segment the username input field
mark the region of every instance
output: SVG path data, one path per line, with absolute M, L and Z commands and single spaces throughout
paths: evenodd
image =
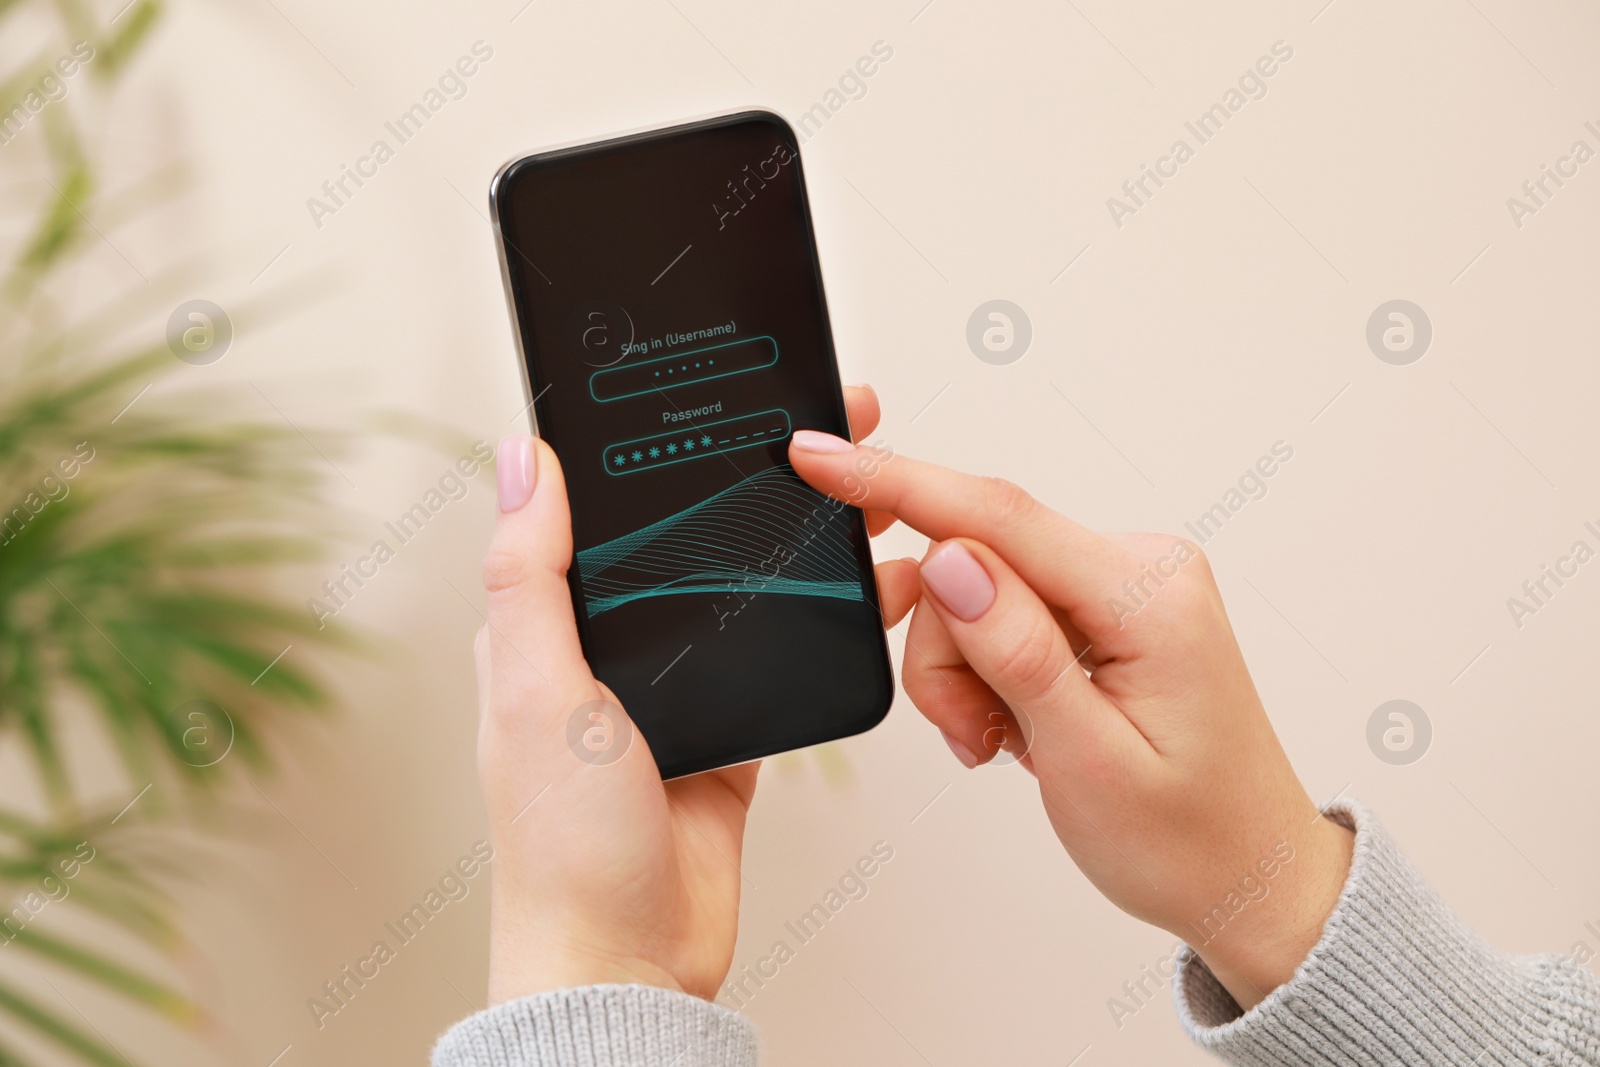
M 687 351 L 597 371 L 588 379 L 592 399 L 602 403 L 639 396 L 767 368 L 778 361 L 778 349 L 775 339 L 769 336 L 760 336 Z

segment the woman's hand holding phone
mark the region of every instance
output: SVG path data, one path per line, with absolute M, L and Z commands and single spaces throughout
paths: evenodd
M 758 764 L 746 764 L 663 783 L 650 753 L 609 690 L 594 677 L 581 651 L 566 574 L 572 560 L 571 526 L 563 474 L 553 451 L 536 438 L 514 437 L 502 441 L 499 458 L 500 515 L 484 568 L 488 618 L 475 643 L 480 715 L 478 761 L 496 856 L 493 871 L 489 996 L 491 1004 L 554 989 L 610 982 L 655 985 L 712 998 L 727 974 L 736 938 L 743 826 L 756 784 Z M 919 594 L 915 562 L 895 559 L 876 567 L 881 605 L 888 626 L 900 621 Z M 878 423 L 878 402 L 869 388 L 845 390 L 851 426 L 859 439 Z M 608 739 L 599 754 L 573 742 L 575 717 L 578 737 L 599 729 Z
M 1025 753 L 1053 827 L 1079 868 L 1118 907 L 1191 943 L 1240 1005 L 1249 1008 L 1289 979 L 1315 943 L 1340 894 L 1351 857 L 1352 835 L 1321 816 L 1289 765 L 1251 680 L 1206 560 L 1194 544 L 1166 534 L 1099 534 L 1081 527 L 1005 481 L 966 475 L 901 456 L 877 466 L 865 485 L 859 475 L 865 451 L 830 435 L 800 430 L 791 442 L 790 462 L 814 488 L 903 521 L 934 541 L 919 567 L 923 592 L 910 623 L 902 670 L 903 688 L 969 768 L 993 758 L 1001 744 Z

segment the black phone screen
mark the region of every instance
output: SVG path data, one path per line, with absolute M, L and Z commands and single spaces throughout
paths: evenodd
M 585 653 L 597 677 L 613 688 L 668 778 L 856 733 L 875 725 L 887 711 L 893 688 L 862 512 L 807 487 L 786 462 L 789 437 L 797 427 L 849 434 L 794 131 L 774 114 L 751 112 L 514 161 L 500 172 L 493 194 L 506 279 L 520 336 L 537 428 L 561 460 L 571 500 L 575 554 L 568 578 Z

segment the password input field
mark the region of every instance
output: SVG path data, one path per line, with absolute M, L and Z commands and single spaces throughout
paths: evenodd
M 790 420 L 787 412 L 780 408 L 712 422 L 689 423 L 674 430 L 610 445 L 602 453 L 601 462 L 610 475 L 622 475 L 682 463 L 783 440 L 790 433 Z

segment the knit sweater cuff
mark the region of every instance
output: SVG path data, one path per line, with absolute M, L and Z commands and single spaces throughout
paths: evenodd
M 1352 801 L 1332 807 L 1327 816 L 1356 832 L 1353 861 L 1344 889 L 1314 948 L 1289 981 L 1245 1013 L 1192 950 L 1184 951 L 1174 988 L 1180 1021 L 1194 1041 L 1236 1067 L 1375 1067 L 1380 1064 L 1477 1064 L 1536 1061 L 1561 1065 L 1600 1063 L 1600 1003 L 1594 978 L 1572 961 L 1552 956 L 1515 958 L 1500 955 L 1483 943 L 1445 906 L 1368 811 Z
M 599 985 L 547 992 L 498 1005 L 458 1023 L 443 1036 L 433 1050 L 432 1067 L 735 1067 L 755 1067 L 757 1046 L 753 1026 L 736 1012 L 686 994 L 644 985 Z

